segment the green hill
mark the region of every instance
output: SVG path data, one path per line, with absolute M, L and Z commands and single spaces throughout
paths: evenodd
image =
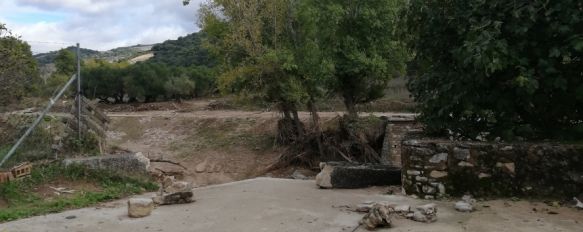
M 216 64 L 215 60 L 211 58 L 208 51 L 202 45 L 204 34 L 200 33 L 195 33 L 182 37 L 180 37 L 176 40 L 169 40 L 153 46 L 151 51 L 154 53 L 154 57 L 149 60 L 149 62 L 162 63 L 172 66 L 180 66 L 184 67 L 193 66 L 204 66 L 211 67 Z

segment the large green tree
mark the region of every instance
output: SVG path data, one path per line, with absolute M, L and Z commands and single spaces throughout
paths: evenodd
M 0 105 L 4 106 L 17 100 L 24 96 L 27 89 L 33 81 L 38 80 L 38 73 L 36 61 L 34 59 L 29 45 L 18 37 L 14 35 L 6 28 L 5 24 L 0 23 Z
M 577 0 L 543 1 L 518 0 L 514 1 L 496 0 L 487 1 L 445 0 L 430 1 L 411 0 L 405 13 L 405 33 L 415 54 L 415 65 L 416 77 L 411 80 L 409 87 L 416 101 L 420 103 L 423 121 L 427 126 L 428 131 L 442 133 L 448 130 L 455 135 L 473 139 L 480 135 L 487 135 L 491 138 L 542 137 L 564 136 L 578 128 L 582 132 L 583 110 L 583 2 Z
M 320 47 L 331 60 L 334 67 L 334 74 L 335 80 L 333 89 L 343 97 L 347 110 L 352 117 L 357 117 L 356 105 L 369 102 L 382 97 L 389 81 L 394 77 L 403 75 L 408 57 L 404 44 L 400 40 L 397 32 L 398 20 L 398 13 L 405 1 L 399 0 L 368 0 L 364 1 L 346 0 L 321 0 L 317 1 L 310 1 L 315 6 L 317 11 L 315 15 L 318 28 L 318 34 Z

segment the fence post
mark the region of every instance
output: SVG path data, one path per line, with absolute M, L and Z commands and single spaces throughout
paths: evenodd
M 81 140 L 81 107 L 82 101 L 81 96 L 81 81 L 80 68 L 81 70 L 80 64 L 81 56 L 80 49 L 80 45 L 78 42 L 76 51 L 77 55 L 77 75 L 76 73 L 77 79 L 77 120 L 78 136 L 78 140 Z

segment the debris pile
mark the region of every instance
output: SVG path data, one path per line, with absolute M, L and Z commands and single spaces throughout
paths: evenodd
M 366 229 L 370 230 L 374 229 L 378 227 L 391 227 L 391 218 L 394 213 L 394 209 L 386 205 L 380 204 L 376 203 L 378 204 L 374 204 L 367 214 L 361 219 L 360 224 L 365 226 Z
M 152 198 L 155 203 L 159 205 L 163 205 L 180 204 L 190 203 L 194 202 L 193 197 L 192 185 L 190 183 L 183 181 L 177 181 L 174 176 L 168 176 L 164 178 L 160 191 L 157 196 Z
M 367 214 L 361 219 L 360 224 L 369 230 L 382 227 L 392 227 L 392 217 L 397 216 L 419 222 L 430 223 L 437 221 L 437 209 L 436 205 L 432 203 L 418 206 L 412 209 L 410 205 L 395 205 L 388 202 L 364 202 L 364 203 L 357 205 L 354 211 Z
M 128 217 L 137 218 L 149 216 L 155 205 L 161 205 L 184 204 L 194 202 L 193 195 L 192 186 L 190 183 L 183 181 L 177 181 L 174 176 L 166 176 L 162 182 L 160 190 L 157 195 L 151 198 L 133 198 L 128 201 Z

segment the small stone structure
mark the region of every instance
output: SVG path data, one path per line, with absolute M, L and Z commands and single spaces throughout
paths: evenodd
M 387 118 L 387 125 L 385 131 L 385 136 L 383 141 L 383 145 L 381 153 L 382 160 L 384 164 L 388 164 L 397 167 L 401 167 L 402 162 L 401 159 L 401 145 L 403 140 L 407 134 L 421 131 L 421 125 L 415 121 L 415 117 L 411 116 L 409 117 L 393 117 Z
M 475 196 L 554 196 L 572 197 L 583 193 L 583 146 L 539 143 L 525 143 L 511 144 L 476 142 L 458 142 L 425 139 L 421 140 L 407 140 L 402 143 L 403 166 L 402 175 L 403 187 L 407 194 L 414 194 L 426 199 L 430 199 L 447 195 L 461 196 L 465 193 L 470 193 Z
M 139 174 L 147 173 L 149 169 L 150 165 L 150 160 L 141 153 L 132 153 L 130 154 L 113 155 L 97 156 L 93 157 L 77 158 L 67 159 L 62 162 L 66 165 L 83 165 L 89 168 L 94 169 L 102 169 L 116 171 L 121 171 L 126 173 Z
M 387 165 L 375 164 L 355 164 L 344 162 L 327 162 L 320 164 L 321 172 L 316 177 L 316 184 L 322 188 L 359 188 L 378 185 L 401 185 L 401 169 Z

